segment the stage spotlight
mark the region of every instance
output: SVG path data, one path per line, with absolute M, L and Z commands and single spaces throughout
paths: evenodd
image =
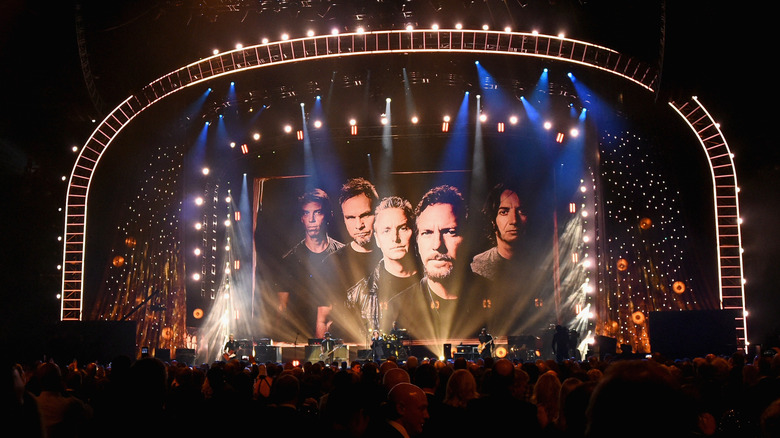
M 228 196 L 225 198 L 225 202 L 229 204 L 232 200 L 233 199 L 229 196 Z
M 386 125 L 388 122 L 388 121 L 387 117 L 383 114 L 380 120 L 382 125 Z
M 450 120 L 450 116 L 446 115 L 443 117 L 443 121 L 445 122 L 449 122 Z
M 414 29 L 414 27 L 410 24 L 409 23 L 406 27 L 406 30 L 409 31 L 413 31 Z
M 511 27 L 508 26 L 504 28 L 504 31 L 507 32 L 511 32 Z
M 199 206 L 203 205 L 204 200 L 203 199 L 202 197 L 197 197 L 195 200 L 195 204 Z
M 581 186 L 580 189 L 581 192 L 584 193 L 587 191 L 587 190 L 586 186 Z
M 413 124 L 417 124 L 419 120 L 417 116 L 413 116 L 411 119 L 411 121 Z
M 356 118 L 355 120 L 354 118 L 349 120 L 349 125 L 351 126 L 355 126 L 356 124 Z
M 485 31 L 489 30 L 489 26 L 486 24 L 485 23 L 482 27 L 483 30 Z
M 322 126 L 322 122 L 319 120 L 315 120 L 314 125 L 314 127 L 318 129 Z
M 262 38 L 261 41 L 262 44 L 268 44 L 269 40 L 268 38 Z
M 433 24 L 432 26 L 432 30 L 438 30 L 439 28 L 438 24 Z
M 238 44 L 237 43 L 235 47 L 238 51 L 239 50 L 243 49 L 243 44 L 239 43 Z
M 225 219 L 224 225 L 227 227 L 231 226 L 231 222 L 228 218 L 226 221 Z
M 311 37 L 315 35 L 315 32 L 312 30 L 308 30 L 307 32 L 307 36 Z
M 462 25 L 461 23 L 457 23 L 455 26 L 456 29 L 460 30 L 462 29 Z
M 202 170 L 202 174 L 204 175 L 208 175 L 210 173 L 210 169 L 206 167 L 205 166 Z
M 533 30 L 532 33 L 532 35 L 537 35 L 539 34 L 538 30 Z
M 201 275 L 199 273 L 195 273 L 196 274 L 193 274 L 192 278 L 194 279 L 192 280 L 199 281 L 201 277 Z
M 558 38 L 565 38 L 565 34 L 563 33 L 559 33 L 558 36 Z
M 213 49 L 212 54 L 215 55 L 219 54 L 219 50 L 217 49 Z
M 281 39 L 284 41 L 288 40 L 289 39 L 289 35 L 286 33 L 284 33 L 281 35 Z
M 484 114 L 480 114 L 479 119 L 482 122 L 486 122 L 487 120 L 487 115 L 483 113 Z
M 288 125 L 285 125 L 284 128 L 283 127 L 285 133 L 288 133 L 292 132 L 292 126 Z
M 235 142 L 230 142 L 229 146 L 231 147 L 229 148 L 235 148 L 236 144 Z
M 202 228 L 202 224 L 200 223 L 196 223 L 194 227 L 197 230 L 201 230 Z
M 256 141 L 260 140 L 261 137 L 260 133 L 254 133 L 253 135 L 253 139 Z
M 194 255 L 199 256 L 201 255 L 201 249 L 199 248 L 197 248 L 193 251 Z
M 363 27 L 359 27 L 356 29 L 357 33 L 361 34 L 364 33 L 364 29 Z
M 576 128 L 572 128 L 570 131 L 570 135 L 573 137 L 578 137 L 579 135 L 579 130 Z
M 510 116 L 509 121 L 512 125 L 514 125 L 518 123 L 518 117 L 516 116 Z
M 79 149 L 78 146 L 74 146 L 76 145 L 72 146 L 72 151 L 74 152 L 78 152 Z
M 337 28 L 333 28 L 331 31 L 332 36 L 333 35 L 337 35 L 339 34 L 339 30 Z
M 545 130 L 550 130 L 552 126 L 551 122 L 547 121 L 545 122 L 544 122 L 543 126 Z

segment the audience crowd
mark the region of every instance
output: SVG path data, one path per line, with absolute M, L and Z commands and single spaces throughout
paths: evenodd
M 729 357 L 713 355 L 688 359 L 593 357 L 583 360 L 521 362 L 501 359 L 438 361 L 409 357 L 404 363 L 391 358 L 378 364 L 370 361 L 334 364 L 307 362 L 300 365 L 229 360 L 195 366 L 149 358 L 118 357 L 107 366 L 97 364 L 7 363 L 10 373 L 3 409 L 5 436 L 44 437 L 151 436 L 213 436 L 217 434 L 261 434 L 282 431 L 289 436 L 392 437 L 435 437 L 480 435 L 536 437 L 582 437 L 637 436 L 780 437 L 780 355 L 750 358 L 738 352 Z

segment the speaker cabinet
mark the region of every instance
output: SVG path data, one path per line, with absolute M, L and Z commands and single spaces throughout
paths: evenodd
M 281 356 L 280 347 L 267 345 L 257 345 L 254 350 L 254 355 L 256 362 L 261 363 L 265 363 L 270 362 L 277 363 L 281 362 Z
M 600 359 L 604 359 L 608 355 L 617 355 L 617 339 L 605 336 L 599 336 L 601 335 L 595 337 L 595 345 Z
M 164 348 L 156 348 L 154 353 L 154 357 L 164 362 L 170 362 L 171 358 L 170 349 Z
M 649 338 L 652 351 L 671 359 L 700 357 L 708 354 L 729 355 L 737 351 L 737 332 L 735 318 L 739 317 L 739 310 L 693 310 L 691 311 L 668 311 L 650 312 L 647 319 Z

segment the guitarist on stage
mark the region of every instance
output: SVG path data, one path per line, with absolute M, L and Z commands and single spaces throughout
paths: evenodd
M 234 339 L 234 335 L 230 334 L 228 340 L 225 345 L 223 349 L 223 358 L 227 361 L 236 357 L 239 347 L 239 343 Z
M 320 357 L 327 363 L 332 363 L 334 358 L 334 353 L 336 348 L 336 344 L 335 340 L 331 338 L 330 332 L 325 332 L 324 337 L 321 343 L 321 353 Z
M 483 327 L 478 337 L 479 343 L 478 350 L 480 357 L 484 359 L 492 357 L 493 345 L 493 337 L 487 332 L 486 328 Z

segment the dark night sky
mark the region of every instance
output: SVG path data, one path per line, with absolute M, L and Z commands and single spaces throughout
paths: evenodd
M 59 303 L 54 297 L 61 284 L 56 266 L 61 260 L 61 245 L 56 239 L 62 232 L 62 216 L 56 209 L 64 205 L 65 184 L 59 178 L 70 173 L 74 157 L 69 147 L 84 144 L 94 126 L 90 121 L 95 111 L 85 87 L 77 48 L 75 8 L 72 2 L 41 2 L 6 0 L 0 8 L 0 82 L 3 86 L 0 150 L 3 156 L 0 173 L 6 188 L 2 194 L 3 228 L 1 265 L 3 273 L 0 332 L 11 333 L 58 319 Z M 768 83 L 769 57 L 772 53 L 769 14 L 752 5 L 694 0 L 667 5 L 666 37 L 661 92 L 671 95 L 696 95 L 718 122 L 735 156 L 741 189 L 747 305 L 753 317 L 750 328 L 752 342 L 779 331 L 780 299 L 777 292 L 780 272 L 773 264 L 780 254 L 778 232 L 771 230 L 779 211 L 780 157 L 771 133 L 774 126 L 769 109 L 777 96 L 776 87 Z M 167 19 L 155 5 L 169 2 L 125 2 L 111 10 L 101 2 L 84 2 L 82 7 L 93 69 L 102 99 L 110 109 L 137 88 L 178 67 L 209 54 L 198 42 L 210 38 L 194 26 L 178 29 L 159 25 Z M 659 9 L 658 2 L 607 1 L 582 2 L 601 17 L 596 25 L 574 20 L 577 26 L 614 43 L 611 47 L 630 54 L 658 54 L 658 18 L 647 13 Z M 149 26 L 147 32 L 137 33 L 142 26 Z

